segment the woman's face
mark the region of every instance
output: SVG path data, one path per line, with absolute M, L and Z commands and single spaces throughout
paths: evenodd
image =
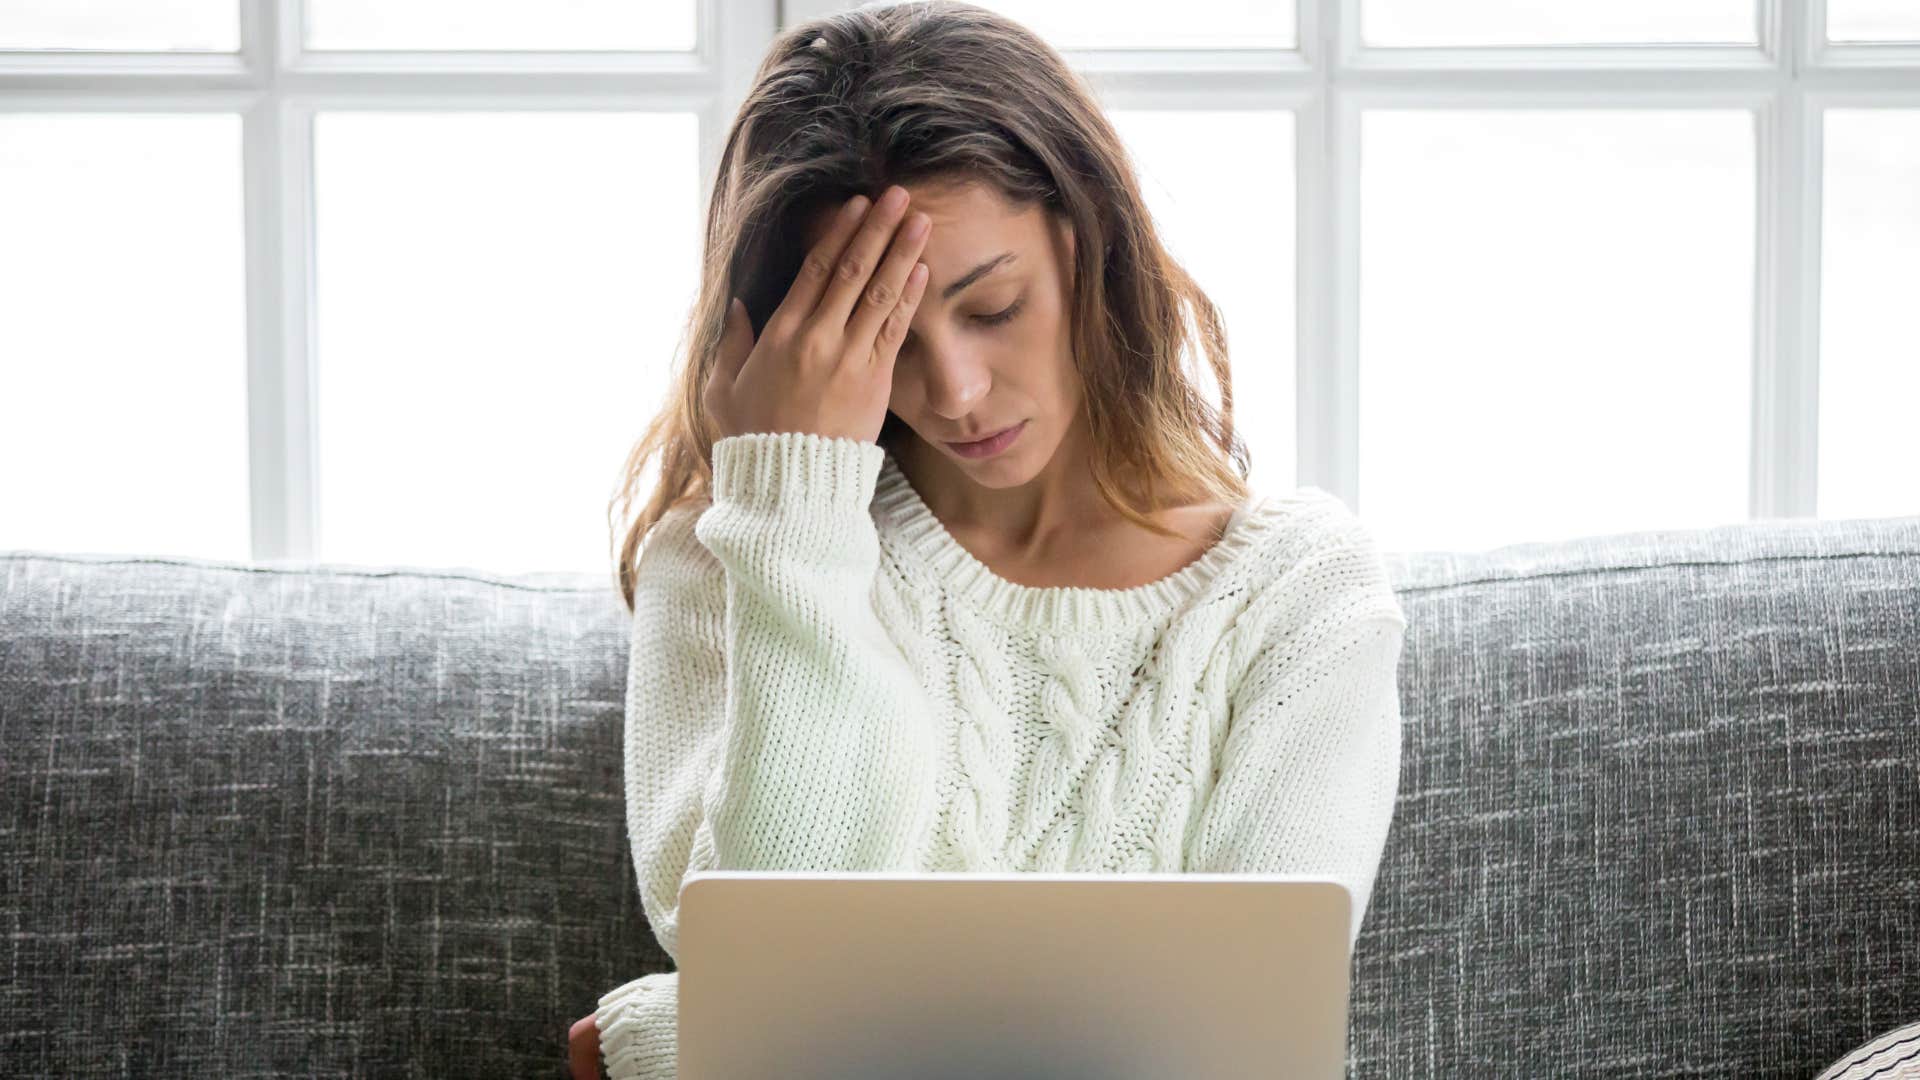
M 1073 364 L 1068 307 L 1071 295 L 1073 238 L 1070 227 L 1055 222 L 1040 205 L 1017 211 L 989 187 L 976 184 L 908 185 L 908 214 L 925 211 L 933 221 L 921 258 L 931 273 L 895 363 L 889 407 L 943 464 L 990 488 L 1022 485 L 1041 472 L 1062 445 L 1081 438 L 1081 380 Z M 966 456 L 949 444 L 979 438 L 1022 423 L 1026 425 L 1004 450 L 987 457 Z M 823 235 L 829 218 L 824 212 L 806 231 L 809 246 Z

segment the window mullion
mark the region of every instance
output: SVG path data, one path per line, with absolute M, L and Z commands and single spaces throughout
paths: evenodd
M 301 119 L 287 108 L 282 77 L 287 26 L 299 26 L 299 0 L 241 5 L 242 58 L 259 93 L 243 112 L 243 189 L 245 222 L 246 310 L 251 546 L 256 561 L 307 560 L 314 550 L 312 408 L 305 329 L 311 323 L 307 268 L 311 165 Z
M 1802 62 L 1811 34 L 1820 31 L 1806 22 L 1810 13 L 1804 0 L 1762 0 L 1762 30 L 1770 39 L 1776 87 L 1757 119 L 1757 215 L 1750 514 L 1755 519 L 1814 516 L 1817 502 L 1820 222 L 1823 157 L 1820 113 L 1804 85 Z
M 1301 49 L 1307 51 L 1316 89 L 1298 117 L 1296 228 L 1297 242 L 1296 419 L 1296 485 L 1325 489 L 1358 510 L 1358 345 L 1359 113 L 1343 88 L 1340 76 L 1355 39 L 1358 17 L 1357 0 L 1305 0 L 1301 7 Z

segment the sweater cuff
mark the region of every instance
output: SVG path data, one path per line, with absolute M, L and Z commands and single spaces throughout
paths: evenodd
M 713 445 L 713 498 L 756 506 L 795 500 L 813 506 L 867 510 L 873 498 L 885 451 L 876 443 L 845 437 L 829 437 L 807 432 L 745 433 L 723 438 Z
M 603 994 L 595 1011 L 602 1061 L 611 1080 L 670 1080 L 677 1071 L 677 972 L 648 974 Z

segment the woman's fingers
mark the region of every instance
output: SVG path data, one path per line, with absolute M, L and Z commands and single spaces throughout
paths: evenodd
M 829 283 L 809 322 L 831 337 L 844 337 L 855 306 L 872 286 L 875 273 L 888 249 L 908 203 L 908 194 L 902 186 L 892 184 L 865 216 L 858 230 L 837 257 Z M 891 285 L 889 297 L 882 306 L 882 315 L 891 309 L 900 292 L 900 286 L 913 263 L 910 259 Z
M 573 1024 L 569 1034 L 569 1069 L 572 1080 L 599 1080 L 600 1073 L 599 1046 L 599 1035 L 594 1014 L 590 1014 Z
M 902 298 L 893 311 L 882 323 L 873 347 L 873 367 L 886 369 L 889 375 L 887 382 L 891 386 L 891 368 L 925 291 L 931 271 L 923 264 L 917 264 L 909 273 Z
M 891 383 L 886 373 L 905 336 L 925 285 L 925 269 L 915 271 L 932 226 L 926 214 L 907 212 L 908 194 L 903 186 L 890 185 L 876 205 L 857 215 L 843 210 L 808 254 L 776 311 L 755 335 L 744 308 L 729 308 L 705 391 L 705 402 L 718 437 L 752 431 L 802 431 L 874 441 L 885 420 Z
M 724 403 L 753 348 L 755 341 L 750 318 L 743 303 L 737 297 L 730 300 L 723 324 L 723 331 L 717 343 L 717 361 L 709 376 L 706 388 L 707 402 L 710 409 Z
M 848 348 L 855 354 L 875 362 L 879 361 L 877 338 L 883 324 L 895 319 L 910 300 L 917 305 L 919 294 L 907 297 L 909 275 L 914 272 L 932 226 L 927 214 L 915 211 L 905 218 L 886 254 L 885 261 L 873 275 L 859 298 L 846 330 Z M 905 315 L 910 321 L 911 309 Z
M 870 202 L 864 195 L 855 195 L 836 213 L 828 230 L 808 251 L 785 295 L 768 320 L 762 332 L 777 332 L 784 337 L 796 332 L 808 322 L 834 279 L 839 258 L 863 220 Z

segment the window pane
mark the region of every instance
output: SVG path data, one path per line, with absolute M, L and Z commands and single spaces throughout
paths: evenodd
M 1294 123 L 1291 111 L 1219 112 L 1108 110 L 1136 162 L 1144 197 L 1165 245 L 1218 308 L 1227 336 L 1235 398 L 1235 422 L 1251 456 L 1253 486 L 1258 490 L 1283 491 L 1295 486 L 1295 262 Z M 1187 362 L 1217 406 L 1218 388 L 1202 352 L 1196 349 Z
M 1837 42 L 1920 42 L 1920 7 L 1911 0 L 1827 0 L 1828 39 Z
M 698 273 L 697 121 L 693 113 L 322 113 L 315 130 L 320 550 L 326 560 L 464 566 L 501 570 L 603 570 L 609 565 L 607 503 L 625 454 L 665 397 L 666 377 Z
M 1920 481 L 1913 464 L 1920 460 L 1920 432 L 1913 420 L 1920 399 L 1920 330 L 1914 319 L 1915 282 L 1920 281 L 1920 109 L 1902 109 L 1835 109 L 1826 111 L 1822 266 L 1818 516 L 1828 518 L 1920 515 Z
M 1197 0 L 1173 6 L 1159 0 L 989 0 L 981 5 L 1016 19 L 1060 49 L 1114 47 L 1153 48 L 1295 48 L 1294 4 L 1288 3 L 1247 3 L 1242 0 Z
M 1502 46 L 1644 44 L 1757 44 L 1757 17 L 1752 0 L 1612 0 L 1578 3 L 1531 3 L 1512 0 L 1361 0 L 1362 38 L 1371 47 Z
M 1359 506 L 1393 548 L 1474 550 L 1509 543 L 1657 528 L 1690 528 L 1747 520 L 1755 166 L 1752 117 L 1735 110 L 1390 111 L 1363 115 Z
M 8 0 L 0 6 L 0 49 L 167 51 L 237 51 L 239 45 L 238 0 L 174 0 L 159 4 L 146 0 Z
M 250 556 L 240 118 L 233 114 L 125 115 L 0 113 L 0 342 L 7 387 L 0 400 L 0 547 L 245 559 Z
M 695 47 L 695 6 L 692 0 L 649 0 L 645 4 L 614 0 L 573 0 L 564 4 L 533 3 L 528 0 L 408 0 L 403 4 L 376 0 L 307 0 L 306 46 L 316 50 L 690 50 Z

